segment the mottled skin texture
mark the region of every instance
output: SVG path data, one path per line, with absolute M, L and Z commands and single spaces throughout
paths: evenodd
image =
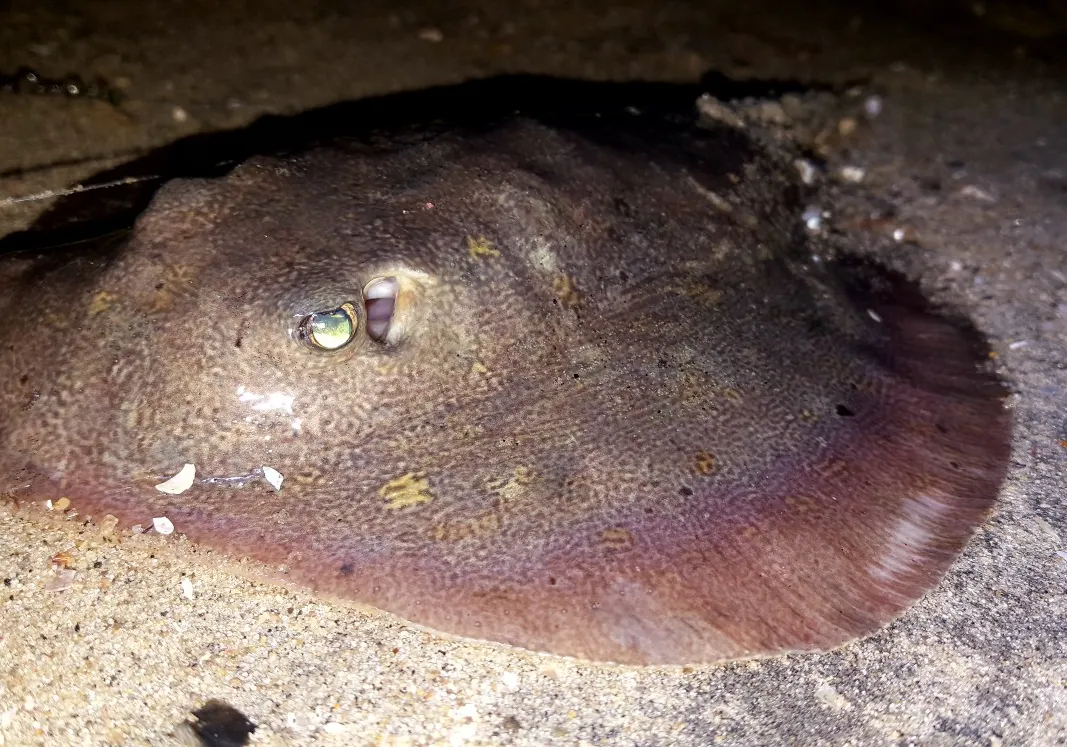
M 0 488 L 22 500 L 67 497 L 81 513 L 146 525 L 166 515 L 181 533 L 221 549 L 285 565 L 290 578 L 440 630 L 568 655 L 630 663 L 693 663 L 831 647 L 884 625 L 935 584 L 994 501 L 1005 467 L 1011 428 L 1002 385 L 979 368 L 985 350 L 966 326 L 931 314 L 903 282 L 881 277 L 867 290 L 859 271 L 804 261 L 793 177 L 737 132 L 609 123 L 568 130 L 519 119 L 473 131 L 340 144 L 289 157 L 253 159 L 222 179 L 168 184 L 129 235 L 41 257 L 13 256 L 0 261 Z M 408 278 L 402 340 L 386 346 L 365 336 L 335 353 L 311 350 L 290 333 L 303 316 L 348 301 L 362 309 L 361 288 L 379 275 Z M 189 461 L 199 481 L 177 497 L 153 489 Z M 199 479 L 250 476 L 265 464 L 286 476 L 280 493 L 255 476 L 242 487 Z

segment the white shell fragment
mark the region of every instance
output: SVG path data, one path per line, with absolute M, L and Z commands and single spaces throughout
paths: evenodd
M 178 473 L 168 480 L 154 487 L 159 491 L 171 495 L 177 495 L 182 493 L 188 489 L 193 483 L 195 476 L 195 466 L 190 463 L 186 463 Z
M 873 119 L 880 115 L 883 109 L 883 99 L 877 95 L 871 95 L 864 101 L 864 112 L 867 117 Z
M 843 180 L 852 183 L 859 183 L 863 181 L 867 172 L 864 168 L 856 166 L 845 166 L 840 169 L 840 175 Z
M 157 517 L 152 519 L 154 531 L 162 535 L 171 535 L 174 531 L 174 524 L 166 517 Z
M 275 469 L 268 466 L 263 466 L 262 468 L 264 477 L 269 484 L 277 491 L 281 490 L 282 483 L 284 479 L 283 475 Z
M 186 578 L 182 578 L 180 584 L 183 596 L 189 600 L 194 600 L 194 588 L 190 579 Z
M 261 412 L 279 411 L 289 415 L 293 415 L 294 396 L 278 392 L 263 394 L 252 392 L 242 385 L 238 385 L 236 391 L 239 401 L 250 405 L 252 409 Z
M 979 187 L 972 185 L 967 185 L 960 189 L 959 195 L 985 202 L 994 203 L 998 200 L 996 197 L 987 191 Z
M 824 228 L 825 224 L 825 220 L 829 218 L 829 213 L 816 206 L 809 206 L 804 211 L 802 215 L 802 219 L 809 233 L 820 233 Z
M 815 182 L 817 174 L 817 170 L 813 163 L 806 159 L 796 159 L 793 164 L 797 170 L 802 182 L 806 185 L 811 185 Z

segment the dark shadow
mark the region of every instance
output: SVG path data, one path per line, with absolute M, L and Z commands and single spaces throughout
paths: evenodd
M 241 129 L 185 137 L 120 166 L 100 172 L 81 184 L 81 191 L 62 197 L 28 229 L 0 238 L 0 253 L 32 248 L 66 245 L 128 228 L 163 183 L 173 178 L 220 176 L 254 154 L 294 152 L 337 137 L 374 138 L 378 132 L 391 139 L 428 136 L 436 128 L 481 127 L 518 112 L 543 121 L 609 121 L 614 117 L 627 117 L 632 131 L 635 116 L 687 125 L 696 120 L 695 100 L 706 92 L 724 101 L 825 88 L 786 80 L 735 80 L 711 71 L 697 85 L 637 82 L 610 83 L 527 75 L 510 75 L 341 103 L 289 116 L 268 115 Z

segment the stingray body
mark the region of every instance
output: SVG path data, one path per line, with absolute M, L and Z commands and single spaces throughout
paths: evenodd
M 289 577 L 328 595 L 366 603 L 443 632 L 595 660 L 681 664 L 829 648 L 885 625 L 938 581 L 993 504 L 1005 469 L 1011 427 L 1002 384 L 981 367 L 987 349 L 965 324 L 931 313 L 906 283 L 873 270 L 807 261 L 791 171 L 732 129 L 601 121 L 565 127 L 515 117 L 486 127 L 336 143 L 294 155 L 250 160 L 223 178 L 169 183 L 127 235 L 67 251 L 15 254 L 0 261 L 0 488 L 24 500 L 66 497 L 81 514 L 143 524 L 163 516 L 196 542 L 284 566 Z

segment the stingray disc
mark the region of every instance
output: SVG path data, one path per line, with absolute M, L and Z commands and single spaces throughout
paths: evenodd
M 932 312 L 909 283 L 871 267 L 806 263 L 793 174 L 735 130 L 649 123 L 636 117 L 566 126 L 516 118 L 482 128 L 334 143 L 286 157 L 252 159 L 222 178 L 169 183 L 124 239 L 64 252 L 8 256 L 0 264 L 0 488 L 39 500 L 66 496 L 80 513 L 147 525 L 165 516 L 179 533 L 223 551 L 286 566 L 289 577 L 331 596 L 361 601 L 446 633 L 597 660 L 684 664 L 829 648 L 884 626 L 937 582 L 992 506 L 1005 471 L 1011 433 L 1004 386 L 983 367 L 988 349 L 967 323 Z

